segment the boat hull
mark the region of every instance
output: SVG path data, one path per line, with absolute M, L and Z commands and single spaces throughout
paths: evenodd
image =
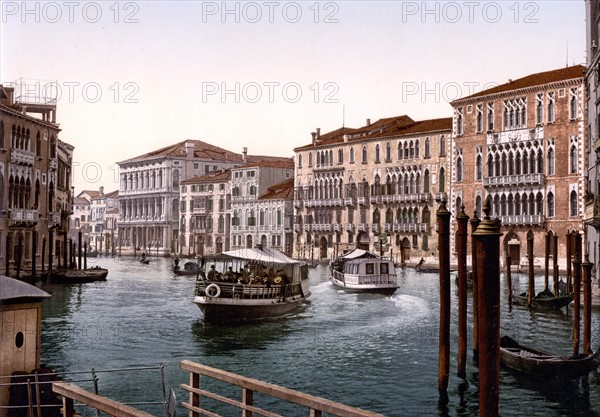
M 193 301 L 200 309 L 203 313 L 205 321 L 220 323 L 224 322 L 247 321 L 257 320 L 270 317 L 281 316 L 292 312 L 304 303 L 309 294 L 305 297 L 298 296 L 288 298 L 284 301 L 280 299 L 250 299 L 218 298 L 206 296 L 195 296 Z
M 509 337 L 505 336 L 501 338 L 500 355 L 501 363 L 508 368 L 524 373 L 549 378 L 573 379 L 589 373 L 598 367 L 600 360 L 600 349 L 593 355 L 573 357 L 564 357 L 543 351 L 521 345 Z
M 568 306 L 573 299 L 573 295 L 571 293 L 570 295 L 548 298 L 543 298 L 535 297 L 532 301 L 532 308 L 540 310 L 559 310 L 564 307 Z M 513 292 L 513 300 L 514 304 L 528 306 L 528 298 L 526 293 L 517 294 Z
M 330 280 L 335 287 L 342 289 L 347 292 L 356 293 L 379 293 L 389 295 L 393 294 L 399 287 L 395 284 L 349 284 L 335 278 L 331 275 Z
M 50 279 L 52 283 L 73 284 L 93 282 L 106 280 L 108 274 L 108 270 L 104 268 L 89 268 L 91 269 L 73 270 L 60 270 L 52 271 Z

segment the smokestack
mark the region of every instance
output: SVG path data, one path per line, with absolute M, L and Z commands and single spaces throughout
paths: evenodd
M 99 190 L 100 195 L 104 195 L 104 188 L 105 187 L 101 186 L 100 185 Z
M 189 141 L 185 143 L 185 146 L 186 158 L 190 159 L 194 157 L 194 153 L 195 147 L 194 143 L 190 141 Z
M 368 118 L 366 120 L 366 126 L 370 126 L 371 122 L 371 120 L 372 119 Z
M 311 132 L 313 146 L 315 144 L 316 140 L 316 134 L 317 136 L 316 132 Z
M 320 139 L 320 128 L 316 128 L 316 135 L 317 139 Z
M 247 147 L 243 147 L 242 150 L 242 156 L 243 162 L 247 162 Z

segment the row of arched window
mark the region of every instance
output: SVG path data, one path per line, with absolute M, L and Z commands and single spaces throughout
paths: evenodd
M 283 223 L 282 208 L 263 209 L 261 208 L 258 212 L 258 220 L 256 217 L 256 213 L 255 209 L 234 209 L 232 215 L 232 226 L 238 226 L 244 225 L 249 226 L 281 226 Z
M 153 170 L 138 171 L 124 174 L 121 174 L 121 189 L 125 191 L 130 190 L 150 189 L 163 187 L 163 170 L 159 169 Z M 174 173 L 174 180 L 177 175 L 177 185 L 179 182 L 178 176 L 179 172 L 176 170 Z
M 8 209 L 38 209 L 41 190 L 39 179 L 36 179 L 35 188 L 32 190 L 32 185 L 30 179 L 23 176 L 14 176 L 11 174 L 8 181 L 8 194 L 7 199 Z M 54 197 L 54 184 L 51 180 L 48 190 L 49 196 L 49 201 L 52 201 Z M 4 196 L 2 196 L 0 200 L 0 209 L 4 209 Z M 4 178 L 1 172 L 0 175 L 0 186 L 4 187 Z M 33 190 L 33 202 L 32 199 L 32 192 Z

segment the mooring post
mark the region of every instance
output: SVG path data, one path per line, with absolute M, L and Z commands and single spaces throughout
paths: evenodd
M 69 268 L 68 265 L 68 253 L 67 249 L 68 243 L 68 238 L 66 230 L 63 235 L 63 267 L 65 270 Z
M 478 294 L 477 271 L 477 257 L 475 241 L 473 237 L 473 234 L 477 229 L 481 221 L 478 217 L 476 209 L 470 221 L 471 229 L 471 259 L 472 277 L 473 317 L 473 352 L 476 365 L 478 361 L 478 351 L 479 347 L 478 334 L 478 316 L 479 312 L 478 305 Z
M 506 272 L 507 276 L 508 292 L 508 301 L 509 307 L 512 307 L 512 295 L 513 291 L 512 286 L 511 265 L 512 260 L 510 254 L 508 254 L 505 259 L 506 259 Z
M 552 248 L 553 264 L 554 269 L 553 270 L 553 282 L 554 294 L 556 298 L 560 295 L 559 282 L 559 278 L 558 255 L 558 235 L 554 234 L 553 237 L 554 243 Z
M 499 242 L 500 233 L 499 223 L 490 219 L 490 200 L 486 199 L 483 210 L 485 215 L 484 219 L 473 234 L 477 255 L 477 269 L 479 314 L 478 318 L 479 326 L 479 393 L 480 417 L 497 417 L 499 413 L 500 354 L 500 293 Z
M 23 238 L 22 233 L 18 233 L 17 238 L 17 245 L 15 257 L 16 269 L 16 278 L 19 279 L 20 277 L 21 268 L 23 253 Z
M 467 231 L 469 218 L 464 211 L 464 204 L 456 218 L 458 225 L 458 229 L 456 238 L 458 275 L 458 369 L 457 374 L 459 378 L 466 379 L 466 362 L 467 340 L 467 247 Z
M 78 242 L 77 246 L 78 256 L 78 269 L 81 269 L 82 267 L 82 233 L 81 229 L 79 229 L 78 234 Z
M 36 230 L 32 230 L 32 269 L 31 276 L 35 278 L 37 274 L 37 265 L 36 267 L 37 259 L 38 235 Z
M 75 266 L 75 261 L 74 246 L 73 239 L 71 238 L 69 238 L 69 269 L 73 269 Z
M 449 374 L 450 348 L 450 245 L 450 220 L 451 214 L 446 207 L 446 199 L 441 201 L 440 206 L 437 211 L 439 256 L 440 306 L 439 343 L 439 361 L 438 388 L 440 400 L 445 403 L 448 399 L 448 393 L 447 393 Z
M 51 277 L 53 266 L 53 248 L 54 244 L 53 239 L 54 239 L 52 230 L 51 229 L 48 233 L 48 276 Z
M 6 239 L 5 260 L 5 276 L 9 277 L 10 270 L 10 266 L 11 246 L 11 236 L 7 234 Z
M 573 265 L 573 294 L 574 298 L 573 315 L 573 356 L 577 356 L 579 352 L 580 336 L 580 300 L 581 278 L 580 271 L 581 273 L 581 263 L 580 259 L 574 258 L 572 263 Z
M 589 260 L 588 254 L 586 254 L 584 262 L 581 264 L 584 298 L 583 314 L 584 318 L 583 329 L 584 329 L 583 344 L 583 354 L 592 354 L 591 343 L 591 301 L 592 289 L 591 272 L 593 265 Z
M 530 229 L 527 234 L 527 242 L 528 264 L 528 306 L 531 307 L 533 299 L 535 295 L 534 274 L 534 266 L 533 243 L 533 233 Z
M 548 291 L 549 289 L 549 265 L 550 247 L 551 243 L 550 242 L 551 236 L 548 234 L 546 234 L 545 239 L 545 257 L 544 255 L 545 263 L 544 268 L 545 272 L 544 287 L 544 291 Z
M 84 269 L 87 269 L 87 254 L 88 242 L 84 243 L 84 255 L 83 259 L 84 263 Z
M 566 294 L 570 294 L 572 292 L 571 285 L 571 274 L 572 252 L 572 236 L 571 232 L 566 234 L 566 279 Z
M 41 270 L 42 277 L 45 273 L 45 269 L 46 249 L 46 239 L 45 235 L 42 239 L 42 244 L 41 263 Z

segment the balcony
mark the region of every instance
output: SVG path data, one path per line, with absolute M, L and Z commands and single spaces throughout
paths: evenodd
M 393 231 L 393 226 L 395 226 L 391 223 L 385 223 L 384 226 L 384 232 L 389 233 Z
M 358 197 L 357 200 L 358 204 L 361 205 L 366 205 L 367 201 L 367 198 L 365 197 Z
M 57 159 L 50 159 L 49 164 L 49 168 L 53 170 L 56 170 L 58 168 L 58 164 Z
M 341 225 L 339 223 L 336 223 L 332 224 L 332 230 L 335 232 L 340 232 L 341 230 Z
M 382 196 L 380 195 L 371 195 L 370 198 L 370 202 L 373 203 L 377 204 L 382 202 Z
M 232 202 L 235 203 L 242 203 L 256 201 L 257 198 L 256 195 L 249 195 L 241 196 L 237 195 L 239 196 L 233 196 L 232 198 Z
M 506 176 L 484 177 L 483 182 L 484 187 L 501 187 L 505 186 L 528 185 L 530 184 L 535 185 L 542 185 L 544 181 L 544 175 L 540 173 L 535 173 L 531 174 L 525 174 Z
M 39 213 L 37 210 L 15 209 L 10 209 L 10 223 L 27 223 L 34 224 L 38 222 L 39 218 Z M 60 215 L 59 217 L 59 223 L 60 221 Z
M 600 228 L 600 197 L 593 196 L 595 197 L 590 200 L 586 201 L 585 208 L 584 219 L 584 223 L 593 227 L 597 229 Z
M 205 207 L 194 207 L 193 212 L 193 214 L 205 215 L 206 213 L 207 212 Z
M 49 225 L 51 224 L 55 225 L 59 225 L 61 222 L 61 216 L 59 212 L 55 212 L 53 213 L 49 213 L 48 216 L 48 221 Z
M 357 231 L 362 232 L 367 231 L 368 229 L 368 225 L 365 223 L 360 223 L 356 225 L 356 227 Z
M 302 200 L 294 200 L 294 204 L 293 202 L 295 208 L 302 208 L 303 206 L 304 201 Z
M 374 233 L 379 233 L 380 229 L 380 225 L 379 223 L 375 223 L 371 225 L 371 231 L 376 232 Z
M 21 164 L 29 165 L 33 165 L 35 160 L 35 154 L 32 152 L 20 149 L 14 148 L 11 151 L 11 162 Z
M 393 231 L 403 233 L 408 233 L 427 232 L 429 225 L 426 223 L 402 223 L 398 224 L 394 224 Z
M 308 207 L 324 207 L 339 206 L 343 206 L 344 204 L 344 200 L 339 198 L 335 198 L 331 199 L 316 199 L 308 200 L 305 202 L 305 206 Z
M 300 232 L 302 229 L 302 225 L 298 224 L 294 224 L 294 232 Z
M 311 226 L 313 225 L 309 224 L 304 224 L 304 231 L 311 231 Z
M 344 205 L 347 206 L 354 206 L 355 204 L 355 199 L 353 198 L 345 198 L 344 201 Z
M 346 231 L 351 232 L 353 231 L 355 226 L 353 225 L 355 224 L 350 223 L 346 223 L 344 226 L 344 228 Z
M 600 137 L 594 140 L 592 144 L 592 149 L 596 152 L 600 151 Z
M 497 216 L 501 221 L 503 225 L 520 225 L 524 226 L 535 225 L 542 225 L 545 220 L 545 215 L 505 215 L 503 216 Z

